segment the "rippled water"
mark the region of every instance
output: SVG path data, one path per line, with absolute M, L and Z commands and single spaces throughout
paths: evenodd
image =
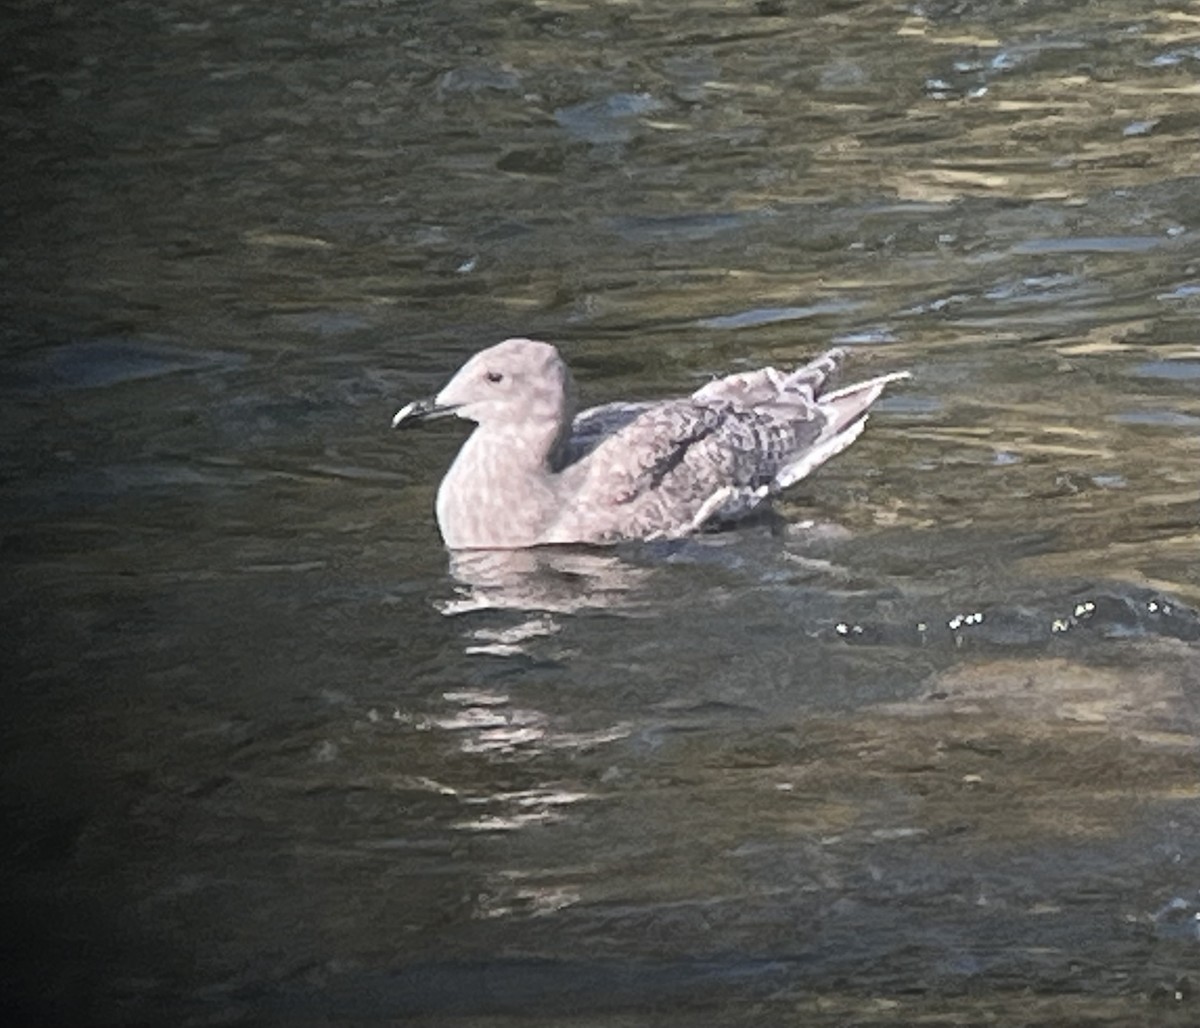
M 1 480 L 7 711 L 3 733 L 7 992 L 30 1023 L 361 1023 L 410 1018 L 478 1024 L 914 1024 L 1192 1023 L 1200 909 L 1200 492 L 1200 247 L 1196 217 L 1200 17 L 1190 3 L 762 3 L 197 3 L 18 4 L 8 29 Z M 797 362 L 834 342 L 851 347 L 855 376 L 911 368 L 915 378 L 888 393 L 861 441 L 793 492 L 773 520 L 681 543 L 448 558 L 432 521 L 432 495 L 462 432 L 389 433 L 393 410 L 438 386 L 469 352 L 514 333 L 558 341 L 590 402 L 682 392 L 727 369 Z

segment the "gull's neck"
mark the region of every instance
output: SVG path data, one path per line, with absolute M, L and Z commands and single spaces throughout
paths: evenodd
M 557 419 L 532 418 L 515 425 L 479 425 L 466 440 L 442 482 L 437 496 L 437 515 L 444 539 L 449 548 L 509 548 L 536 545 L 557 513 L 555 461 L 570 430 Z

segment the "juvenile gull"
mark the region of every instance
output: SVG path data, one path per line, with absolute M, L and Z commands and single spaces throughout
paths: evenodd
M 444 542 L 451 549 L 516 549 L 545 544 L 582 543 L 601 544 L 633 539 L 675 538 L 745 516 L 851 444 L 863 430 L 869 409 L 889 382 L 908 377 L 908 372 L 891 373 L 830 392 L 826 387 L 845 354 L 835 348 L 789 374 L 769 367 L 716 379 L 687 397 L 639 403 L 616 402 L 575 413 L 572 376 L 553 345 L 516 337 L 474 354 L 435 398 L 411 402 L 394 416 L 393 427 L 449 413 L 477 423 L 437 490 L 436 514 Z

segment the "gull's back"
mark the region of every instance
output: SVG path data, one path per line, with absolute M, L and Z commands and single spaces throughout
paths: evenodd
M 867 411 L 887 383 L 905 375 L 888 375 L 830 393 L 826 386 L 845 354 L 835 349 L 788 375 L 770 367 L 715 380 L 686 398 L 647 404 L 613 404 L 583 412 L 575 420 L 566 450 L 568 463 L 561 469 L 560 515 L 547 531 L 548 542 L 586 541 L 597 542 L 682 536 L 714 523 L 741 518 L 848 446 L 863 430 Z

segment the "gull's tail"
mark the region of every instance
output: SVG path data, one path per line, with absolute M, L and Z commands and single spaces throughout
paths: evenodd
M 822 464 L 841 452 L 857 439 L 865 427 L 870 407 L 875 403 L 889 383 L 911 377 L 908 371 L 891 373 L 845 387 L 829 393 L 817 393 L 816 406 L 826 421 L 819 438 L 782 465 L 773 478 L 772 491 L 780 491 L 804 478 Z

